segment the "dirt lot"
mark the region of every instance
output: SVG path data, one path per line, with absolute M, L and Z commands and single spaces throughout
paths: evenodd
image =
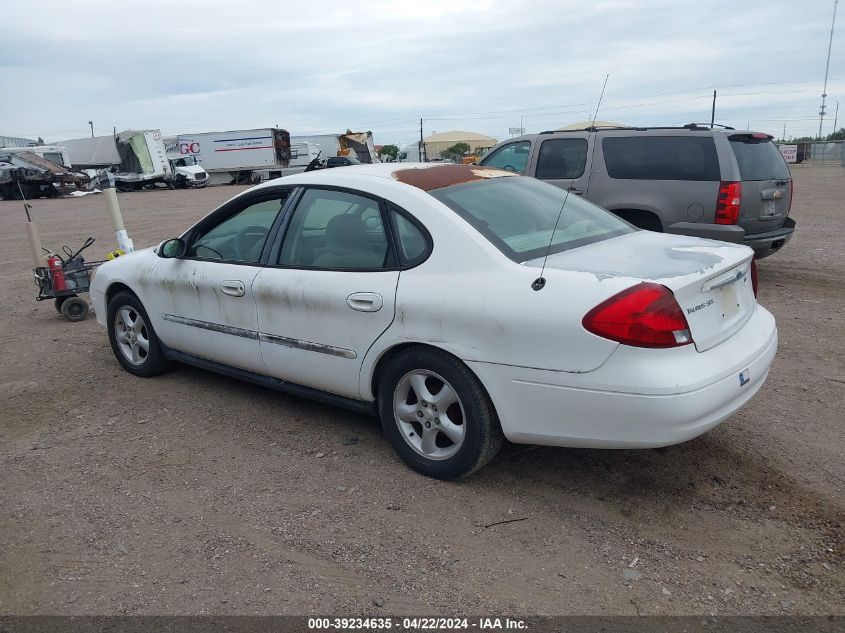
M 397 460 L 375 420 L 182 366 L 155 380 L 138 379 L 121 370 L 93 316 L 81 323 L 66 323 L 49 303 L 35 304 L 21 202 L 0 202 L 0 261 L 5 278 L 0 291 L 0 395 L 3 401 L 0 452 L 0 614 L 386 613 L 638 614 L 845 614 L 845 459 L 845 365 L 843 319 L 845 312 L 845 169 L 797 167 L 795 173 L 797 236 L 781 253 L 760 263 L 761 300 L 777 317 L 782 343 L 769 380 L 751 404 L 712 432 L 683 445 L 660 450 L 606 451 L 507 446 L 491 466 L 461 483 L 436 482 L 415 474 Z M 201 191 L 152 192 L 121 195 L 127 228 L 139 247 L 176 234 L 239 189 L 220 187 Z M 115 246 L 102 196 L 32 202 L 45 245 L 77 244 L 93 233 L 98 257 Z

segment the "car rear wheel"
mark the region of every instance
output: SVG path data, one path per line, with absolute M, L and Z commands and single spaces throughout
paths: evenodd
M 109 340 L 115 356 L 125 370 L 137 376 L 150 377 L 162 373 L 169 364 L 162 351 L 147 314 L 138 298 L 134 294 L 125 291 L 117 294 L 109 301 L 107 319 Z
M 379 381 L 378 402 L 382 426 L 397 453 L 410 467 L 426 475 L 441 479 L 454 479 L 467 476 L 487 464 L 497 453 L 503 441 L 501 429 L 490 399 L 480 382 L 464 364 L 447 353 L 432 348 L 416 347 L 401 352 L 389 362 Z

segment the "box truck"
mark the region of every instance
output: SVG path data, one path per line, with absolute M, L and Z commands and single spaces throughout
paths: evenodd
M 344 134 L 330 134 L 299 136 L 291 137 L 291 143 L 311 143 L 319 145 L 321 149 L 321 161 L 332 157 L 343 156 L 354 158 L 363 163 L 380 163 L 374 146 L 372 132 L 357 132 L 348 131 Z
M 168 156 L 161 132 L 157 130 L 128 130 L 112 136 L 70 139 L 61 143 L 67 150 L 67 156 L 75 169 L 83 170 L 96 179 L 97 173 L 106 172 L 113 175 L 116 187 L 122 190 L 135 190 L 160 184 L 170 187 L 183 186 L 204 186 L 207 182 L 205 171 L 201 168 L 189 165 L 179 165 Z

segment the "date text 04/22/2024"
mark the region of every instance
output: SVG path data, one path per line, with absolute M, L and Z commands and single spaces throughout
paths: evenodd
M 414 617 L 393 618 L 388 617 L 375 617 L 371 618 L 308 618 L 308 630 L 434 630 L 468 630 L 487 631 L 510 630 L 523 630 L 527 628 L 526 622 L 521 619 L 494 617 L 480 617 L 476 619 L 462 618 Z

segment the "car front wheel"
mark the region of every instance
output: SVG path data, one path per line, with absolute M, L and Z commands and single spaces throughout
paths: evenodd
M 124 290 L 115 295 L 108 304 L 107 320 L 109 340 L 116 358 L 126 371 L 137 376 L 150 377 L 162 373 L 169 364 L 163 353 L 144 307 L 135 295 Z
M 378 402 L 382 426 L 397 453 L 412 468 L 426 475 L 441 479 L 454 479 L 467 476 L 487 464 L 497 453 L 503 441 L 503 435 L 492 404 L 482 385 L 470 370 L 456 358 L 440 350 L 416 346 L 401 352 L 389 362 L 379 381 Z

